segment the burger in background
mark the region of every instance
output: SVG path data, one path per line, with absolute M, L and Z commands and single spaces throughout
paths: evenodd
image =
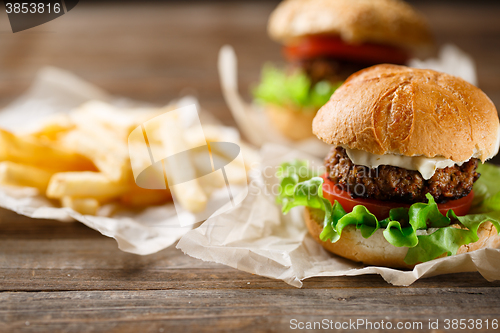
M 279 199 L 285 212 L 296 206 L 306 206 L 305 220 L 311 235 L 327 250 L 343 257 L 371 265 L 408 268 L 444 255 L 452 255 L 487 247 L 500 248 L 500 169 L 484 162 L 498 153 L 500 141 L 498 112 L 490 99 L 478 88 L 457 77 L 438 72 L 393 65 L 377 65 L 354 74 L 335 92 L 328 103 L 320 109 L 313 122 L 313 131 L 316 136 L 333 147 L 325 160 L 326 173 L 318 178 L 303 172 L 297 173 L 297 164 L 284 164 L 280 171 L 281 182 Z
M 318 109 L 326 103 L 334 91 L 352 74 L 364 68 L 380 63 L 405 64 L 412 56 L 423 54 L 433 46 L 433 39 L 424 18 L 409 5 L 401 0 L 285 0 L 272 13 L 269 22 L 268 31 L 271 38 L 284 45 L 284 55 L 289 64 L 284 70 L 270 65 L 265 66 L 262 73 L 261 82 L 253 91 L 255 99 L 264 106 L 272 124 L 286 137 L 293 140 L 301 140 L 312 136 L 311 123 Z

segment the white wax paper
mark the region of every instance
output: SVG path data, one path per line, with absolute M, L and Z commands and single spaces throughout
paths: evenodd
M 68 222 L 76 220 L 101 233 L 116 240 L 120 249 L 124 251 L 142 255 L 152 254 L 170 246 L 189 230 L 193 226 L 181 227 L 180 220 L 191 221 L 196 220 L 196 216 L 186 211 L 177 214 L 173 203 L 158 206 L 154 206 L 141 210 L 129 210 L 123 207 L 108 217 L 110 211 L 115 211 L 116 207 L 112 204 L 106 205 L 99 209 L 98 216 L 82 215 L 69 208 L 61 208 L 57 207 L 34 189 L 0 186 L 0 206 L 31 218 L 52 219 Z M 38 127 L 45 118 L 53 114 L 67 112 L 90 100 L 99 100 L 109 102 L 117 106 L 135 106 L 144 105 L 126 99 L 113 97 L 96 87 L 65 71 L 56 68 L 46 67 L 39 72 L 34 82 L 27 92 L 0 112 L 0 127 L 15 132 L 29 131 Z M 210 114 L 201 112 L 200 117 L 203 125 L 217 123 Z M 175 102 L 177 106 L 189 105 L 197 102 L 192 98 L 185 98 Z M 207 205 L 207 209 L 212 209 L 211 205 L 217 205 L 218 189 L 212 195 Z M 233 133 L 238 134 L 237 130 L 231 129 Z
M 407 271 L 382 267 L 365 267 L 361 264 L 344 259 L 329 253 L 308 234 L 303 218 L 303 207 L 295 207 L 288 215 L 282 216 L 280 207 L 276 203 L 272 188 L 279 182 L 274 176 L 274 171 L 282 162 L 297 158 L 312 161 L 316 166 L 322 162 L 300 151 L 277 145 L 265 145 L 262 150 L 262 172 L 252 172 L 249 194 L 240 207 L 230 212 L 209 219 L 196 229 L 190 231 L 181 238 L 177 247 L 192 257 L 223 264 L 251 273 L 282 280 L 296 287 L 301 287 L 303 279 L 321 276 L 350 276 L 366 274 L 379 274 L 389 283 L 400 286 L 410 285 L 419 278 L 452 273 L 477 271 L 489 281 L 500 279 L 500 249 L 485 249 L 435 260 L 417 265 L 412 271 Z

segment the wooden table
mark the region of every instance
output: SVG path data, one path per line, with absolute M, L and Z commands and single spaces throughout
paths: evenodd
M 439 319 L 442 331 L 445 319 L 500 319 L 500 282 L 488 283 L 478 274 L 457 274 L 421 280 L 406 288 L 392 287 L 377 276 L 317 278 L 306 281 L 302 289 L 296 289 L 282 282 L 248 274 L 225 266 L 198 261 L 184 255 L 173 247 L 156 254 L 142 257 L 119 251 L 115 242 L 78 223 L 64 223 L 48 220 L 32 220 L 2 209 L 0 218 L 0 332 L 113 331 L 145 332 L 194 331 L 284 331 L 290 329 L 292 319 L 299 321 L 345 321 L 363 319 L 375 322 L 423 322 L 422 331 L 429 331 L 428 321 Z M 155 103 L 164 103 L 184 92 L 197 93 L 203 106 L 228 124 L 234 124 L 221 96 L 216 70 L 217 51 L 224 43 L 233 45 L 239 55 L 242 91 L 258 79 L 260 67 L 266 61 L 280 62 L 279 46 L 268 40 L 265 33 L 265 22 L 276 2 L 199 3 L 192 5 L 175 2 L 171 4 L 81 4 L 67 15 L 40 27 L 16 34 L 11 33 L 4 13 L 0 14 L 0 105 L 5 105 L 25 90 L 41 65 L 52 65 L 67 69 L 114 94 Z M 500 5 L 440 4 L 425 2 L 418 7 L 427 15 L 439 42 L 453 42 L 476 58 L 481 88 L 500 106 Z

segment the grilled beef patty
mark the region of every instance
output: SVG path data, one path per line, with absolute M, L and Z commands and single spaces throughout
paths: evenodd
M 374 168 L 367 167 L 353 164 L 343 147 L 333 147 L 325 160 L 328 178 L 340 188 L 349 192 L 353 198 L 366 198 L 405 203 L 426 202 L 425 194 L 430 193 L 439 204 L 467 196 L 471 192 L 474 182 L 481 176 L 476 171 L 478 160 L 473 158 L 460 166 L 456 165 L 442 169 L 437 169 L 434 175 L 429 180 L 425 180 L 419 172 L 392 166 L 384 165 Z

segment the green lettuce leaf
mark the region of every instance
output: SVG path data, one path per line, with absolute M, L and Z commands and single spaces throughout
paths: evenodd
M 339 221 L 343 217 L 347 214 L 346 213 L 342 206 L 338 202 L 334 202 L 336 203 L 332 206 L 331 214 L 327 218 L 325 213 L 324 228 L 322 232 L 321 232 L 319 237 L 323 241 L 329 240 L 333 243 L 340 239 L 340 235 L 337 231 L 336 226 L 336 222 L 334 221 Z
M 492 164 L 486 163 L 479 165 L 477 171 L 481 176 L 475 183 L 473 188 L 475 193 L 471 211 L 471 213 L 476 213 L 478 214 L 493 211 L 500 211 L 500 168 Z
M 418 243 L 418 238 L 415 231 L 412 226 L 402 227 L 400 222 L 396 220 L 390 220 L 387 225 L 387 226 L 383 232 L 384 236 L 388 242 L 392 244 L 397 247 L 415 247 Z
M 329 200 L 324 198 L 322 189 L 323 179 L 310 172 L 304 171 L 308 164 L 302 160 L 282 164 L 277 174 L 281 181 L 277 201 L 282 204 L 283 213 L 287 213 L 291 209 L 298 206 L 304 206 L 319 210 L 324 213 L 323 230 L 320 236 L 320 240 L 335 242 L 340 239 L 343 229 L 348 226 L 355 226 L 361 233 L 364 238 L 368 238 L 379 229 L 383 229 L 383 235 L 390 244 L 397 247 L 408 247 L 408 252 L 405 258 L 405 262 L 410 265 L 431 260 L 443 255 L 454 255 L 461 246 L 467 244 L 475 242 L 479 239 L 477 233 L 478 229 L 482 223 L 490 221 L 500 233 L 500 188 L 493 185 L 500 182 L 500 168 L 486 164 L 481 166 L 480 171 L 486 180 L 475 185 L 474 190 L 478 188 L 481 192 L 474 208 L 481 213 L 458 216 L 451 210 L 445 215 L 441 214 L 432 196 L 427 194 L 428 203 L 416 203 L 407 208 L 396 208 L 391 210 L 388 218 L 380 221 L 362 205 L 355 206 L 352 212 L 347 213 L 337 201 L 332 205 Z M 429 234 L 422 234 L 420 230 L 427 230 Z
M 341 81 L 337 84 L 333 85 L 326 81 L 321 81 L 313 86 L 306 74 L 298 70 L 288 73 L 269 64 L 266 64 L 262 71 L 260 84 L 253 89 L 254 98 L 259 102 L 265 104 L 272 104 L 284 107 L 290 107 L 299 110 L 308 111 L 315 111 L 327 103 L 333 93 L 341 85 Z
M 473 232 L 468 231 L 451 227 L 444 227 L 438 229 L 430 235 L 418 236 L 418 246 L 413 247 L 408 249 L 408 252 L 404 260 L 408 264 L 415 264 L 421 262 L 426 262 L 436 258 L 446 253 L 448 255 L 454 255 L 460 246 L 476 241 L 473 236 Z

